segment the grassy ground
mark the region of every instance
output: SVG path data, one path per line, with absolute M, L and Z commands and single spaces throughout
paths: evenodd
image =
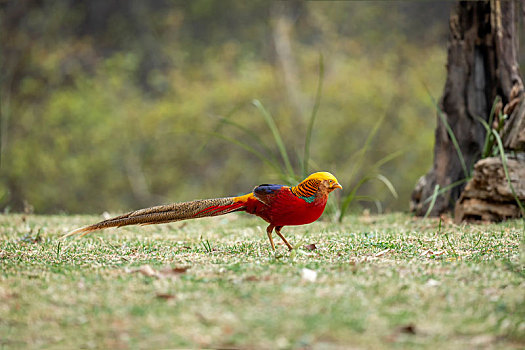
M 190 347 L 255 348 L 373 349 L 390 348 L 523 348 L 525 344 L 525 281 L 522 223 L 517 221 L 494 225 L 475 225 L 457 226 L 446 222 L 440 229 L 438 220 L 422 220 L 399 214 L 374 217 L 350 217 L 342 225 L 323 222 L 301 227 L 287 227 L 282 231 L 292 244 L 299 243 L 302 248 L 289 254 L 281 244 L 276 255 L 271 252 L 261 219 L 237 215 L 157 226 L 121 228 L 61 242 L 57 238 L 68 230 L 99 220 L 93 217 L 0 215 L 0 348 L 185 348 Z

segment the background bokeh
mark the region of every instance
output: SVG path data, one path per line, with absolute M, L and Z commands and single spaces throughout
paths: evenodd
M 321 103 L 313 131 L 310 170 L 331 170 L 346 188 L 366 174 L 378 160 L 398 150 L 403 153 L 379 169 L 396 187 L 400 197 L 396 200 L 380 181 L 371 181 L 359 191 L 379 199 L 386 210 L 406 210 L 414 182 L 431 167 L 435 111 L 430 95 L 438 99 L 445 80 L 446 43 L 451 2 L 294 2 L 193 0 L 189 1 L 88 1 L 60 0 L 54 1 L 0 1 L 2 33 L 0 209 L 13 211 L 32 210 L 37 213 L 99 213 L 106 210 L 116 212 L 155 204 L 244 193 L 259 183 L 282 182 L 273 169 L 236 144 L 224 139 L 229 138 L 258 147 L 246 132 L 220 121 L 223 116 L 257 134 L 277 155 L 277 147 L 261 114 L 250 102 L 258 98 L 274 118 L 298 170 L 319 76 L 320 53 L 324 58 L 324 76 Z M 358 152 L 379 119 L 384 118 L 353 178 L 349 179 Z M 358 211 L 371 204 L 355 202 L 351 208 Z

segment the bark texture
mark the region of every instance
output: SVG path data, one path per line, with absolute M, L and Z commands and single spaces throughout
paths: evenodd
M 513 109 L 521 100 L 523 85 L 517 64 L 517 3 L 513 1 L 500 1 L 495 0 L 479 2 L 459 2 L 452 12 L 449 24 L 450 28 L 448 45 L 447 76 L 443 94 L 438 107 L 457 140 L 465 163 L 463 166 L 446 126 L 438 115 L 435 136 L 434 161 L 431 171 L 419 179 L 412 195 L 410 209 L 418 215 L 425 215 L 431 201 L 425 201 L 433 194 L 436 184 L 443 188 L 469 177 L 474 164 L 480 158 L 486 134 L 486 130 L 477 117 L 488 121 L 493 102 L 497 95 L 501 97 L 502 105 L 510 106 L 510 101 L 514 103 Z M 436 216 L 453 208 L 466 184 L 453 187 L 439 196 L 430 214 Z
M 525 105 L 523 95 L 523 93 L 516 92 L 517 96 L 511 100 L 504 110 L 505 115 L 511 115 L 505 123 L 502 134 L 502 138 L 505 149 L 517 152 L 525 152 Z

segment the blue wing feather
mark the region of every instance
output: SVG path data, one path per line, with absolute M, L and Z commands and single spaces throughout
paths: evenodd
M 268 205 L 270 205 L 273 196 L 286 186 L 275 184 L 264 184 L 257 186 L 253 191 L 255 197 L 260 201 Z
M 256 194 L 260 193 L 261 194 L 270 194 L 280 190 L 280 189 L 285 186 L 282 185 L 274 184 L 263 184 L 258 186 L 252 191 Z

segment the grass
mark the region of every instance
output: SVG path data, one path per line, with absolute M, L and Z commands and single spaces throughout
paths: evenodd
M 282 231 L 292 244 L 300 242 L 310 245 L 291 254 L 279 243 L 277 255 L 271 252 L 263 224 L 259 219 L 233 214 L 228 216 L 155 226 L 122 228 L 93 234 L 82 239 L 57 240 L 66 231 L 100 219 L 86 216 L 44 216 L 0 215 L 0 348 L 279 348 L 355 348 L 372 349 L 393 348 L 523 348 L 525 344 L 525 280 L 522 225 L 518 220 L 500 224 L 456 226 L 449 221 L 413 218 L 402 214 L 375 216 L 347 216 L 342 224 L 322 222 L 300 227 L 287 227 Z M 313 280 L 304 268 L 318 272 Z

